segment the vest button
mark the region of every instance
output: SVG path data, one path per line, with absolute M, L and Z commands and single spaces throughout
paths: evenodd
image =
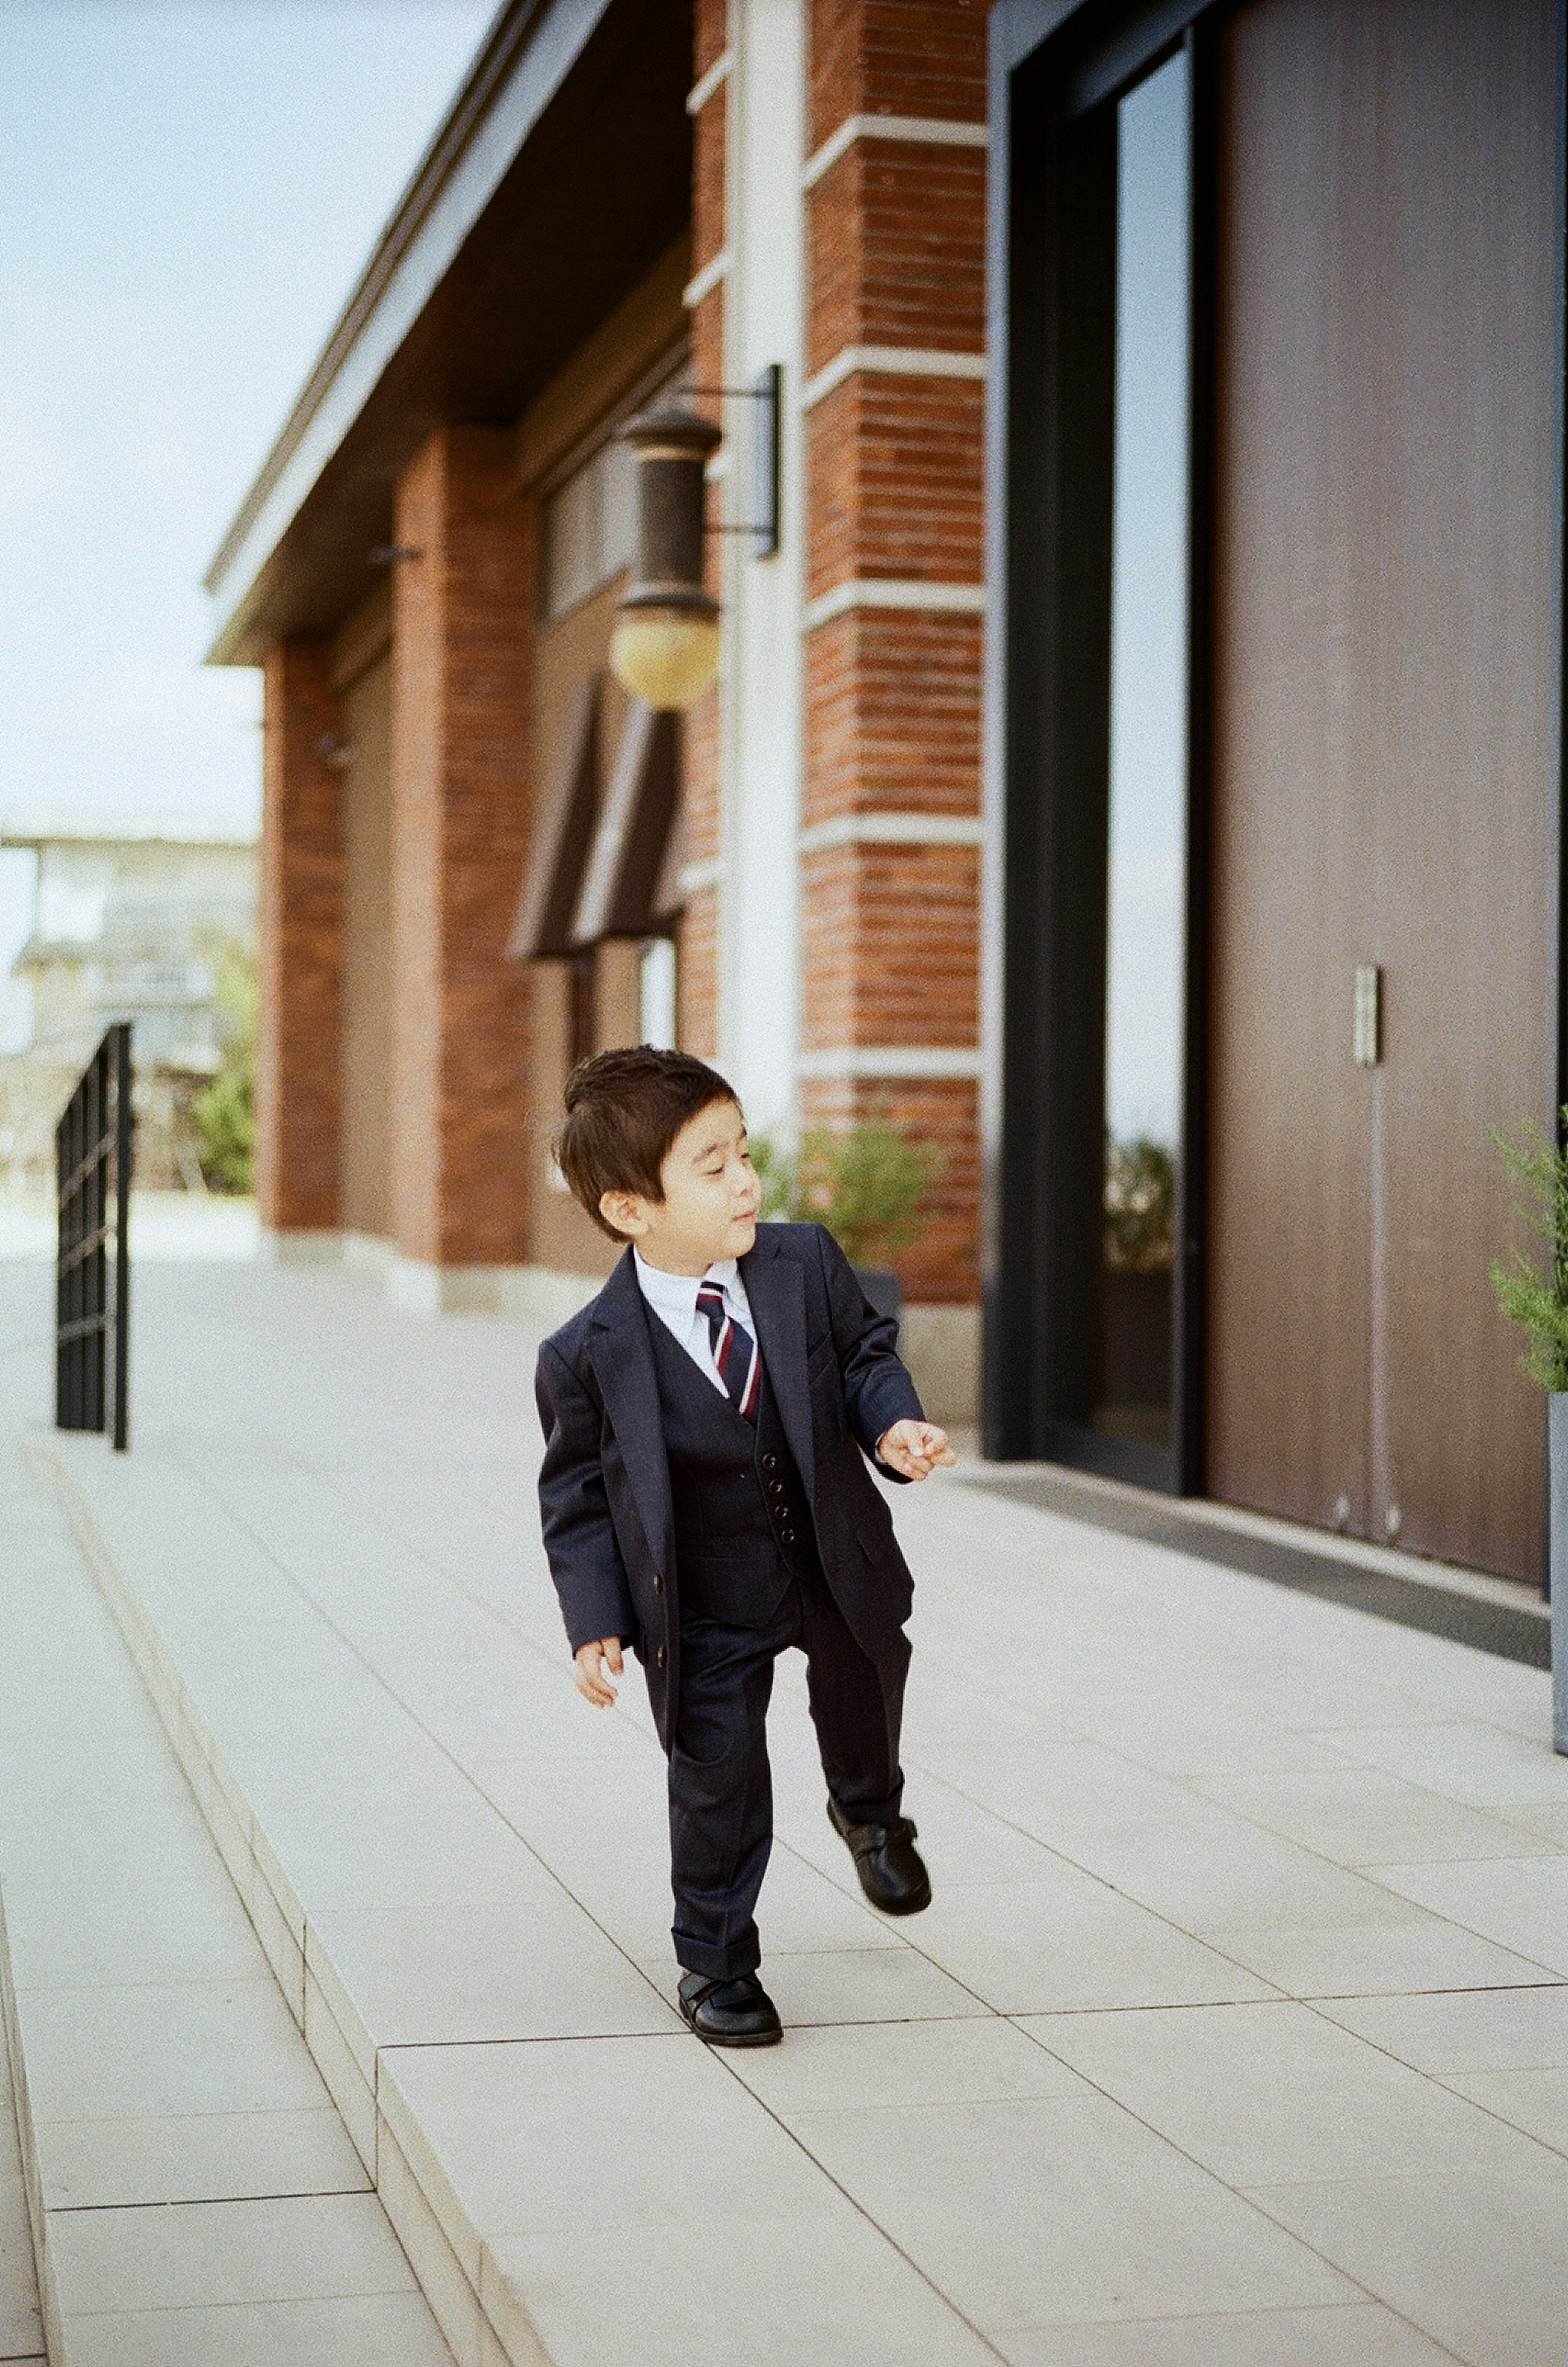
M 776 1467 L 777 1457 L 770 1453 L 762 1457 L 763 1469 L 772 1470 Z
M 782 1531 L 783 1540 L 787 1543 L 795 1543 L 795 1533 L 792 1528 L 786 1527 Z
M 655 1574 L 653 1580 L 653 1590 L 656 1595 L 661 1594 L 663 1591 L 663 1583 L 662 1575 Z
M 661 1645 L 657 1648 L 656 1659 L 656 1665 L 660 1670 L 666 1667 L 667 1656 L 666 1648 Z

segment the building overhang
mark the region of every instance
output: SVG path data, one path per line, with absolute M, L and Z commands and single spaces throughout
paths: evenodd
M 391 220 L 204 579 L 217 608 L 210 663 L 255 665 L 279 639 L 333 631 L 375 585 L 374 550 L 389 543 L 396 478 L 431 430 L 445 424 L 511 425 L 619 299 L 678 238 L 690 214 L 690 124 L 684 108 L 692 55 L 690 0 L 508 0 Z

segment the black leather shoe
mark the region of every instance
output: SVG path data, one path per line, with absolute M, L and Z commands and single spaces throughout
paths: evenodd
M 848 1823 L 830 1798 L 828 1804 L 829 1819 L 846 1842 L 854 1860 L 863 1889 L 873 1905 L 890 1915 L 916 1914 L 931 1904 L 931 1890 L 928 1871 L 914 1845 L 918 1829 L 911 1820 L 901 1818 L 890 1825 Z
M 754 1973 L 725 1980 L 712 1980 L 699 1974 L 686 1973 L 681 1978 L 678 1991 L 680 2009 L 689 2026 L 708 2044 L 731 2046 L 761 2046 L 780 2043 L 783 2033 L 776 2009 Z

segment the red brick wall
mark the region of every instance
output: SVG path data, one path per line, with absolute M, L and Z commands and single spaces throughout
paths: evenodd
M 859 114 L 889 114 L 941 119 L 983 119 L 985 109 L 987 0 L 814 0 L 811 12 L 808 149 L 814 153 L 848 117 Z
M 974 846 L 859 841 L 813 851 L 803 859 L 803 1038 L 807 1052 L 973 1052 L 978 1040 L 979 851 Z M 863 137 L 852 142 L 807 194 L 807 372 L 815 375 L 849 345 L 869 345 L 974 354 L 983 350 L 985 151 L 976 146 Z M 982 388 L 977 379 L 856 371 L 815 404 L 807 419 L 807 595 L 815 600 L 856 579 L 967 586 L 982 581 Z M 881 811 L 969 817 L 979 812 L 981 620 L 961 611 L 853 607 L 814 627 L 806 651 L 806 825 Z M 985 119 L 985 6 L 957 0 L 812 0 L 809 148 L 815 153 L 851 116 L 888 115 L 977 124 Z M 936 1143 L 946 1160 L 920 1241 L 897 1260 L 911 1299 L 964 1303 L 978 1295 L 977 1090 L 970 1078 L 808 1080 L 804 1113 L 837 1122 L 885 1112 Z
M 394 1240 L 404 1255 L 444 1265 L 513 1263 L 526 1257 L 528 1212 L 527 994 L 525 971 L 503 952 L 526 847 L 530 808 L 529 693 L 534 606 L 531 510 L 515 493 L 512 437 L 501 430 L 463 426 L 436 430 L 398 482 L 394 540 L 418 556 L 400 562 L 395 579 L 392 702 L 393 1024 L 392 1202 Z
M 807 374 L 814 374 L 847 344 L 878 343 L 977 353 L 984 345 L 985 151 L 977 148 L 873 137 L 854 141 L 815 183 L 807 197 L 810 282 L 807 318 Z M 954 115 L 953 120 L 984 120 L 983 87 L 970 108 Z
M 802 858 L 803 1045 L 807 1055 L 845 1056 L 880 1047 L 972 1054 L 978 1036 L 978 849 L 968 845 L 854 843 L 820 848 Z M 977 355 L 984 347 L 984 149 L 924 141 L 855 140 L 807 193 L 807 374 L 815 374 L 848 345 L 880 345 Z M 856 372 L 814 405 L 807 419 L 807 598 L 859 579 L 973 585 L 982 579 L 982 385 L 976 378 Z M 973 613 L 853 607 L 816 626 L 806 642 L 804 823 L 883 811 L 973 817 L 979 804 L 981 621 Z M 986 6 L 971 0 L 809 0 L 809 118 L 802 163 L 854 115 L 889 115 L 980 124 L 986 117 Z M 970 1078 L 807 1080 L 800 1099 L 807 1122 L 886 1112 L 937 1143 L 947 1161 L 922 1240 L 898 1261 L 912 1298 L 964 1303 L 978 1295 L 977 1090 Z M 688 897 L 682 945 L 682 1041 L 710 1054 L 716 1039 L 718 895 L 709 888 Z M 688 720 L 684 826 L 687 864 L 713 862 L 720 849 L 716 707 L 711 699 Z M 728 109 L 722 84 L 698 115 L 692 248 L 697 268 L 726 246 L 723 148 Z M 722 377 L 723 282 L 693 310 L 694 379 L 715 384 Z M 704 73 L 724 48 L 724 0 L 700 0 L 694 75 Z
M 949 613 L 853 608 L 818 626 L 807 639 L 806 684 L 807 766 L 803 820 L 808 827 L 837 814 L 874 810 L 967 814 L 977 812 L 980 756 L 981 619 Z
M 334 1229 L 340 1220 L 342 928 L 344 858 L 339 774 L 325 760 L 339 725 L 327 642 L 302 639 L 274 645 L 264 668 L 264 787 L 259 924 L 259 1008 L 256 1059 L 257 1192 L 262 1221 L 278 1231 Z
M 807 560 L 807 597 L 814 597 L 852 575 L 948 582 L 977 582 L 982 572 L 983 502 L 977 459 L 983 441 L 983 387 L 977 379 L 856 371 L 812 407 L 807 428 L 812 527 Z

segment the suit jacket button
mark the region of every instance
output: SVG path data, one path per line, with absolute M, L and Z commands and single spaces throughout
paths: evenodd
M 663 1591 L 663 1583 L 662 1575 L 655 1574 L 653 1580 L 653 1590 L 656 1594 L 661 1594 Z
M 657 1648 L 656 1659 L 656 1665 L 660 1670 L 665 1669 L 667 1658 L 666 1648 L 661 1645 Z

